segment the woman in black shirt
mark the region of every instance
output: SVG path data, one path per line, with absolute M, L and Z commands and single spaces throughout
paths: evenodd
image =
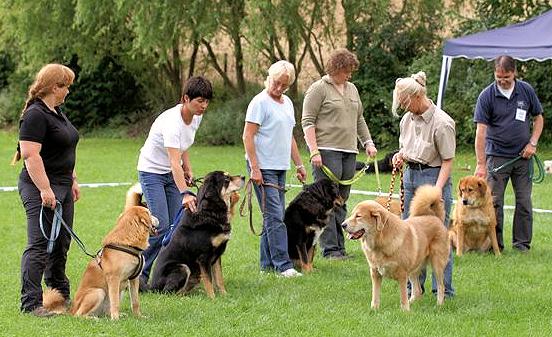
M 65 273 L 65 268 L 70 241 L 69 233 L 65 230 L 61 230 L 51 252 L 47 252 L 48 241 L 44 236 L 40 227 L 40 217 L 42 217 L 44 230 L 47 235 L 51 232 L 56 200 L 60 202 L 62 209 L 62 218 L 69 227 L 73 222 L 74 203 L 81 196 L 74 169 L 76 148 L 79 137 L 78 132 L 58 107 L 63 103 L 75 76 L 72 70 L 60 64 L 48 64 L 41 69 L 29 89 L 28 97 L 20 120 L 19 143 L 14 159 L 14 163 L 23 157 L 24 166 L 19 177 L 18 187 L 27 218 L 27 245 L 23 253 L 21 263 L 21 311 L 31 313 L 37 316 L 51 316 L 42 306 L 42 277 L 47 286 L 58 290 L 69 301 L 70 286 Z

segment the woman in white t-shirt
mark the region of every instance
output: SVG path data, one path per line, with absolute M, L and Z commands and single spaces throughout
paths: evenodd
M 263 223 L 260 246 L 260 263 L 261 271 L 269 271 L 274 270 L 285 277 L 293 277 L 303 275 L 294 269 L 287 250 L 287 234 L 285 225 L 283 221 L 285 205 L 284 191 L 286 175 L 286 171 L 290 168 L 290 156 L 296 165 L 298 178 L 303 182 L 306 178 L 306 172 L 299 153 L 293 134 L 293 129 L 295 125 L 294 108 L 290 99 L 283 94 L 295 80 L 295 71 L 293 65 L 286 61 L 282 60 L 275 63 L 269 68 L 264 90 L 253 98 L 248 107 L 245 122 L 243 138 L 248 168 L 259 202 L 264 202 Z M 261 197 L 260 185 L 263 185 L 264 197 Z
M 144 145 L 141 149 L 137 167 L 139 179 L 148 207 L 154 216 L 159 219 L 159 235 L 149 239 L 149 247 L 144 252 L 145 263 L 140 279 L 140 290 L 147 290 L 147 284 L 152 265 L 162 246 L 162 239 L 175 219 L 179 210 L 183 206 L 194 212 L 196 211 L 196 199 L 194 194 L 187 188 L 193 177 L 192 169 L 188 154 L 188 150 L 194 142 L 195 134 L 201 122 L 203 114 L 208 106 L 213 94 L 211 83 L 205 78 L 201 76 L 189 78 L 185 83 L 180 104 L 161 113 L 153 123 Z

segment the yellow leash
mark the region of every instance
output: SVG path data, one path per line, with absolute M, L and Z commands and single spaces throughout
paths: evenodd
M 379 197 L 382 193 L 382 190 L 380 178 L 379 173 L 379 169 L 377 161 L 377 156 L 375 156 L 374 159 L 374 166 L 376 178 L 378 191 L 378 195 Z
M 335 175 L 326 165 L 322 165 L 321 168 L 322 170 L 330 180 L 341 185 L 351 185 L 360 179 L 365 173 L 369 166 L 369 159 L 365 162 L 365 166 L 359 171 L 350 179 L 344 180 L 339 180 Z M 375 156 L 373 160 L 375 166 L 377 171 L 377 165 L 376 158 Z M 377 175 L 378 183 L 379 185 L 379 175 Z M 381 187 L 379 187 L 380 189 L 381 191 Z

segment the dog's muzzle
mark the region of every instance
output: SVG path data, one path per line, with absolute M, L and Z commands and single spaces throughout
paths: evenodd
M 365 233 L 365 230 L 363 229 L 359 229 L 361 230 L 352 233 L 347 229 L 348 225 L 348 224 L 346 221 L 342 223 L 341 226 L 348 234 L 348 238 L 351 240 L 357 240 L 361 238 Z
M 344 198 L 340 195 L 334 200 L 333 206 L 336 208 L 343 206 L 345 203 L 345 202 Z

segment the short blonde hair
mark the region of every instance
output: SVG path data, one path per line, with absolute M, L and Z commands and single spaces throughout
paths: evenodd
M 272 80 L 284 74 L 286 74 L 289 78 L 289 85 L 293 84 L 295 80 L 295 69 L 293 65 L 289 62 L 285 60 L 280 60 L 271 65 L 268 70 L 268 75 L 264 83 L 266 89 L 268 89 Z
M 395 87 L 393 91 L 393 95 L 392 112 L 395 117 L 398 117 L 397 111 L 399 107 L 408 107 L 409 104 L 412 97 L 417 97 L 421 95 L 426 96 L 426 76 L 425 72 L 421 71 L 415 74 L 414 74 L 409 77 L 405 78 L 398 78 L 396 81 Z
M 340 48 L 332 52 L 325 66 L 325 70 L 327 74 L 332 76 L 343 70 L 348 71 L 354 71 L 358 69 L 359 63 L 357 56 L 355 54 L 344 48 Z

